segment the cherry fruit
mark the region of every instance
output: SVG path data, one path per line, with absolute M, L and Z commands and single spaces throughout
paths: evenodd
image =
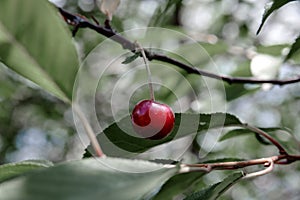
M 135 106 L 132 112 L 131 118 L 133 127 L 136 133 L 141 136 L 145 138 L 156 140 L 162 139 L 168 135 L 172 130 L 174 126 L 175 119 L 174 114 L 172 110 L 168 105 L 159 103 L 152 100 L 142 100 Z

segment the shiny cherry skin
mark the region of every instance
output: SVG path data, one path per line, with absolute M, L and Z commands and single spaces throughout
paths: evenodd
M 159 103 L 152 100 L 142 100 L 133 109 L 131 117 L 133 128 L 137 134 L 145 138 L 154 140 L 158 140 L 163 138 L 167 136 L 172 130 L 174 126 L 175 121 L 175 117 L 173 111 L 168 105 Z

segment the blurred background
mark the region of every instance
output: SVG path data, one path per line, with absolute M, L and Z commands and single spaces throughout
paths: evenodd
M 119 32 L 136 28 L 142 28 L 150 26 L 168 28 L 186 34 L 198 42 L 205 50 L 213 61 L 219 72 L 225 75 L 264 78 L 274 78 L 287 79 L 300 74 L 300 53 L 287 62 L 283 62 L 283 58 L 288 52 L 290 46 L 299 35 L 300 27 L 300 3 L 296 1 L 288 4 L 271 15 L 259 35 L 256 35 L 265 7 L 271 4 L 268 0 L 178 0 L 174 1 L 160 0 L 121 0 L 121 3 L 112 20 L 112 27 Z M 81 158 L 85 147 L 81 142 L 74 127 L 71 109 L 55 98 L 39 89 L 35 84 L 22 78 L 0 63 L 0 164 L 30 159 L 45 159 L 57 162 Z M 290 130 L 293 136 L 287 136 L 281 132 L 274 133 L 294 149 L 299 150 L 300 132 L 300 83 L 283 86 L 238 84 L 231 85 L 214 80 L 207 79 L 203 81 L 198 75 L 185 75 L 197 96 L 191 95 L 188 86 L 178 87 L 179 82 L 171 76 L 163 77 L 164 81 L 169 83 L 180 91 L 180 95 L 176 100 L 167 88 L 160 88 L 157 92 L 157 99 L 170 105 L 176 110 L 176 103 L 180 102 L 184 112 L 211 112 L 224 111 L 224 105 L 227 112 L 233 113 L 244 122 L 261 127 L 284 127 Z M 275 172 L 249 181 L 242 181 L 227 192 L 223 199 L 298 199 L 300 195 L 299 187 L 300 181 L 299 162 L 288 166 L 276 167 Z M 229 157 L 249 159 L 275 155 L 278 151 L 273 147 L 261 145 L 252 135 L 234 138 L 230 140 L 216 143 L 219 136 L 213 130 L 199 135 L 189 150 L 183 157 L 183 161 L 192 162 Z M 130 69 L 130 65 L 123 69 L 109 72 L 104 80 L 105 90 L 100 88 L 96 98 L 97 114 L 104 128 L 114 120 L 111 111 L 111 94 L 107 92 L 125 71 Z M 50 0 L 55 4 L 73 13 L 79 13 L 88 17 L 94 16 L 101 24 L 106 18 L 97 8 L 93 0 L 79 0 L 75 1 L 59 0 Z M 83 29 L 79 31 L 74 40 L 80 57 L 83 61 L 95 47 L 106 39 L 100 35 L 90 30 Z M 192 45 L 183 44 L 181 50 L 186 58 L 193 61 L 196 66 L 207 71 L 211 71 L 211 60 L 202 58 Z M 227 172 L 213 172 L 199 181 L 198 185 L 209 185 L 223 179 Z M 138 73 L 129 81 L 124 82 L 123 88 L 130 88 L 137 81 Z M 147 98 L 148 93 L 143 90 L 137 94 L 130 106 L 139 98 Z M 167 155 L 171 150 L 166 145 L 165 150 Z M 152 74 L 159 74 L 159 70 L 153 69 Z M 203 89 L 207 83 L 211 91 Z M 175 70 L 183 74 L 179 68 Z M 292 137 L 293 144 L 290 143 Z

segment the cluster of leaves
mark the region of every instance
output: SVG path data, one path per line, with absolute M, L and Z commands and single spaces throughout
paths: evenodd
M 147 161 L 107 157 L 98 159 L 90 158 L 55 165 L 47 161 L 28 161 L 0 166 L 0 196 L 6 199 L 21 199 L 25 200 L 44 199 L 97 199 L 104 196 L 108 199 L 171 199 L 175 196 L 184 193 L 189 189 L 185 199 L 215 199 L 243 177 L 243 173 L 239 172 L 233 173 L 222 181 L 206 188 L 200 187 L 197 183 L 207 172 L 195 172 L 183 173 L 180 169 L 180 163 L 169 165 Z M 22 76 L 30 80 L 46 91 L 50 93 L 67 104 L 71 105 L 73 87 L 79 64 L 78 57 L 69 32 L 59 16 L 55 8 L 46 1 L 23 0 L 0 0 L 0 58 L 2 63 Z M 99 134 L 98 138 L 103 149 L 110 149 L 115 145 L 124 150 L 135 153 L 139 153 L 161 144 L 171 141 L 174 137 L 178 138 L 201 133 L 210 128 L 241 126 L 241 121 L 235 116 L 224 113 L 202 114 L 190 114 L 178 113 L 176 117 L 175 127 L 172 133 L 165 139 L 158 141 L 146 140 L 130 136 L 121 130 L 119 125 L 130 127 L 130 119 L 128 115 L 119 122 L 114 123 L 104 130 L 104 134 Z M 260 29 L 270 14 L 291 1 L 280 1 L 274 0 L 272 6 L 266 10 Z M 244 129 L 235 129 L 221 139 L 225 140 L 249 132 Z M 300 46 L 299 37 L 288 54 L 287 59 L 297 52 Z M 182 1 L 170 1 L 164 10 L 168 11 L 172 5 L 178 5 Z M 126 60 L 125 63 L 130 62 L 138 56 L 134 56 Z M 158 16 L 165 11 L 157 10 Z M 267 129 L 272 132 L 279 128 Z M 103 143 L 107 139 L 112 143 Z M 93 152 L 89 147 L 87 152 Z M 259 136 L 260 142 L 265 143 Z

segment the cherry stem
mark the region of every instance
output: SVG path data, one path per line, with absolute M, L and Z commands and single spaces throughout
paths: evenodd
M 151 73 L 147 57 L 144 50 L 141 46 L 142 45 L 138 44 L 137 45 L 142 55 L 144 63 L 145 63 L 148 79 L 148 83 L 150 92 L 150 98 L 153 102 L 155 99 L 154 92 L 152 83 L 151 74 Z

